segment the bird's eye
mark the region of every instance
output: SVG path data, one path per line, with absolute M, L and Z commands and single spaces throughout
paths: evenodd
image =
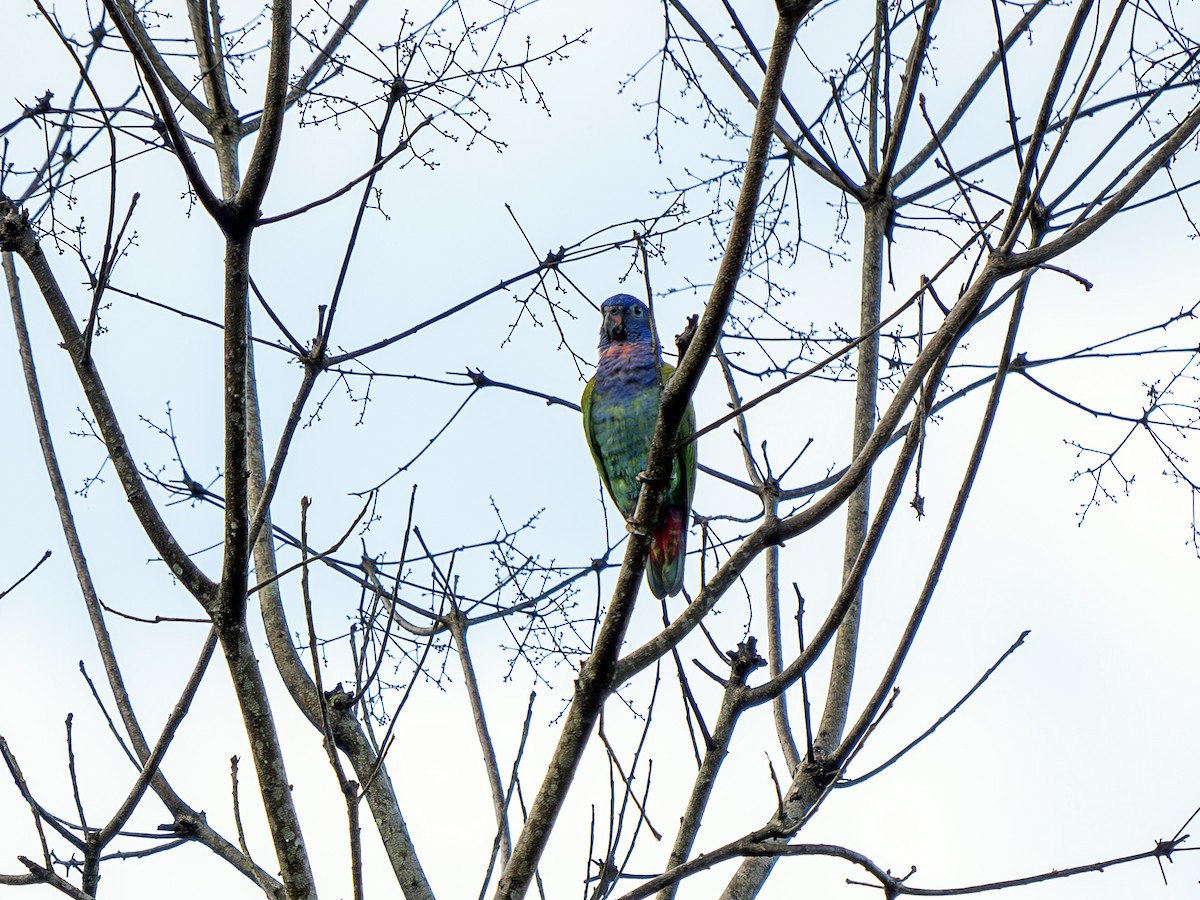
M 638 306 L 632 307 L 632 312 L 635 317 L 641 317 L 643 314 L 642 308 Z

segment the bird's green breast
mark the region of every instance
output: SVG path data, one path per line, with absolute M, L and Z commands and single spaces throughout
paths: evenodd
M 593 445 L 603 469 L 606 484 L 621 513 L 627 518 L 633 514 L 641 484 L 637 477 L 644 469 L 658 412 L 659 392 L 656 384 L 620 398 L 601 394 L 593 396 L 590 412 Z

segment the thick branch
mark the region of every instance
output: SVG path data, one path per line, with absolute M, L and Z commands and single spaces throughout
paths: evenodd
M 123 39 L 142 72 L 166 131 L 167 136 L 191 187 L 201 204 L 218 223 L 224 223 L 226 217 L 221 202 L 212 191 L 201 171 L 185 134 L 174 112 L 173 105 L 159 77 L 151 54 L 153 44 L 138 22 L 136 13 L 128 3 L 122 3 L 118 0 L 104 0 L 105 5 L 113 19 Z M 210 114 L 201 119 L 207 125 L 211 118 Z
M 274 664 L 295 705 L 316 729 L 322 729 L 321 702 L 316 687 L 297 654 L 282 602 L 269 505 L 263 503 L 266 468 L 253 353 L 248 356 L 247 401 L 250 477 L 249 498 L 251 506 L 263 512 L 263 525 L 254 546 L 255 569 L 260 585 L 259 602 L 264 628 Z M 345 753 L 355 771 L 398 884 L 407 900 L 433 900 L 433 893 L 420 864 L 386 767 L 374 751 L 353 711 L 330 708 L 328 712 L 338 749 Z
M 855 401 L 852 424 L 852 454 L 858 457 L 875 430 L 878 381 L 879 336 L 878 331 L 882 290 L 882 273 L 885 238 L 891 215 L 891 208 L 882 202 L 865 209 L 860 295 L 860 334 L 871 336 L 859 346 Z M 818 748 L 829 748 L 839 743 L 845 724 L 854 676 L 862 598 L 862 586 L 860 581 L 840 626 L 833 656 L 826 702 L 815 743 Z M 870 508 L 870 474 L 869 469 L 848 501 L 843 553 L 843 581 L 853 570 L 866 537 Z
M 1096 212 L 1058 237 L 1032 249 L 1008 256 L 1003 267 L 1006 274 L 1042 265 L 1084 241 L 1122 210 L 1150 179 L 1167 165 L 1172 158 L 1200 127 L 1200 104 L 1196 104 L 1185 119 L 1175 127 L 1156 153 L 1146 161 L 1120 190 Z
M 146 31 L 130 0 L 112 0 L 113 7 L 109 11 L 120 30 L 123 23 L 127 29 L 120 32 L 127 43 L 130 37 L 134 39 L 150 68 L 179 104 L 207 128 L 213 115 L 189 87 L 183 84 L 159 52 L 156 44 Z
M 28 218 L 5 197 L 0 194 L 0 251 L 16 251 L 28 267 L 58 327 L 63 344 L 69 355 L 128 501 L 151 543 L 172 572 L 201 604 L 207 607 L 215 595 L 216 585 L 203 574 L 175 539 L 148 494 L 94 361 L 82 354 L 84 338 L 44 254 L 32 231 Z
M 631 535 L 614 593 L 591 655 L 579 677 L 576 692 L 553 757 L 497 890 L 497 900 L 517 900 L 525 895 L 603 703 L 614 687 L 615 664 L 640 584 L 652 530 L 645 523 L 656 521 L 673 457 L 678 428 L 704 368 L 715 347 L 743 267 L 768 158 L 783 77 L 799 23 L 814 2 L 783 4 L 753 131 L 747 164 L 731 230 L 709 300 L 688 351 L 663 391 L 659 415 L 646 466 L 646 474 L 633 519 L 640 527 Z
M 273 170 L 282 134 L 287 95 L 292 24 L 292 8 L 290 0 L 272 0 L 271 49 L 261 123 L 256 141 L 234 204 L 243 223 L 250 223 L 256 220 Z
M 745 688 L 747 671 L 732 673 L 726 685 L 717 719 L 701 765 L 693 784 L 667 864 L 666 871 L 674 870 L 687 861 L 702 823 L 705 810 L 714 789 L 718 773 L 727 756 L 734 729 L 743 709 L 742 698 Z M 671 882 L 658 893 L 657 900 L 673 900 L 677 889 L 677 882 Z
M 261 887 L 269 897 L 282 896 L 282 885 L 208 825 L 206 819 L 186 804 L 158 771 L 149 768 L 152 752 L 141 729 L 119 667 L 100 603 L 81 544 L 53 446 L 35 369 L 15 271 L 10 253 L 4 252 L 4 263 L 17 336 L 36 426 L 66 540 L 112 694 L 137 759 L 144 769 L 153 772 L 149 783 L 171 813 L 178 827 Z

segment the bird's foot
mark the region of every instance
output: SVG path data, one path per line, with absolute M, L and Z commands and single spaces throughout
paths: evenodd
M 639 528 L 632 519 L 626 519 L 626 530 L 632 535 L 643 537 L 648 537 L 649 533 Z

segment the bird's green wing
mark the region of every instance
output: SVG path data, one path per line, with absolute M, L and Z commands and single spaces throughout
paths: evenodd
M 583 426 L 587 443 L 596 467 L 606 491 L 612 496 L 613 492 L 609 477 L 599 445 L 594 430 L 591 412 L 595 383 L 594 378 L 588 381 L 581 398 L 581 407 Z

